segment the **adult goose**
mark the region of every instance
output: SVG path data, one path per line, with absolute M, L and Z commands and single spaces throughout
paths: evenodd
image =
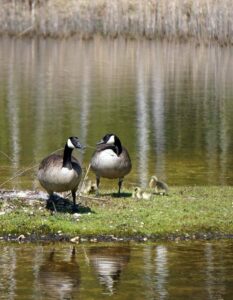
M 119 137 L 114 134 L 106 134 L 101 141 L 97 143 L 96 150 L 93 154 L 91 161 L 91 168 L 96 176 L 97 194 L 98 192 L 100 182 L 100 178 L 102 177 L 110 179 L 114 179 L 118 178 L 118 195 L 120 195 L 122 183 L 124 178 L 131 170 L 132 165 L 131 164 L 131 160 L 127 150 L 122 145 Z
M 76 192 L 80 182 L 82 174 L 82 170 L 81 166 L 79 162 L 72 154 L 74 148 L 82 149 L 83 147 L 79 141 L 78 137 L 69 137 L 65 145 L 63 155 L 56 154 L 52 154 L 42 160 L 39 166 L 38 175 L 38 179 L 41 185 L 48 193 L 51 199 L 54 192 L 62 192 L 71 190 L 73 199 L 73 203 L 74 209 L 76 206 Z

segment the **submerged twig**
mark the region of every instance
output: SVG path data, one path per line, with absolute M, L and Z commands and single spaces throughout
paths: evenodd
M 22 169 L 17 171 L 15 175 L 4 182 L 0 184 L 0 188 L 6 184 L 7 183 L 18 177 L 22 175 L 28 171 L 35 168 L 39 166 L 39 163 L 36 164 L 36 165 L 29 167 L 25 168 L 27 169 L 22 170 Z M 56 152 L 61 150 L 64 148 L 60 148 L 56 150 L 51 153 L 52 154 L 56 153 Z M 3 154 L 7 156 L 4 152 L 0 151 Z M 9 159 L 11 158 L 9 157 L 8 157 Z
M 85 180 L 86 179 L 90 169 L 90 165 L 89 163 L 87 170 L 83 179 L 84 180 L 82 180 L 77 192 L 77 196 L 79 196 L 83 185 Z
M 82 247 L 83 249 L 85 260 L 88 266 L 89 266 L 90 262 L 90 260 L 87 254 L 84 246 Z
M 83 195 L 80 197 L 86 198 L 92 200 L 94 200 L 95 202 L 95 200 L 99 202 L 100 201 L 108 201 L 109 199 L 108 197 L 107 199 L 105 198 L 96 197 Z
M 87 144 L 85 146 L 92 149 L 96 149 L 96 147 L 91 146 Z
M 12 162 L 14 162 L 14 160 L 9 156 L 7 154 L 0 150 L 1 155 L 2 154 L 6 157 Z
M 0 188 L 7 183 L 18 177 L 22 175 L 26 172 L 38 166 L 39 164 L 36 165 L 26 169 L 19 173 L 18 173 L 14 176 L 10 178 L 4 182 L 0 185 Z

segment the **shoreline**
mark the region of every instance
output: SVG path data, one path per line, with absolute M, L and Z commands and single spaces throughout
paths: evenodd
M 75 244 L 96 243 L 135 243 L 158 242 L 171 242 L 194 241 L 207 241 L 233 239 L 233 234 L 211 233 L 197 233 L 190 235 L 189 234 L 183 235 L 178 235 L 158 236 L 154 235 L 148 236 L 149 235 L 141 236 L 139 235 L 123 237 L 111 235 L 84 236 L 72 236 L 60 234 L 36 235 L 35 234 L 29 235 L 10 235 L 0 236 L 0 244 L 4 242 L 17 243 L 21 244 L 22 243 L 60 243 L 58 242 Z
M 213 0 L 200 0 L 196 1 L 192 0 L 178 2 L 166 0 L 153 1 L 133 0 L 121 0 L 117 1 L 101 0 L 94 1 L 88 0 L 84 1 L 80 0 L 73 1 L 53 0 L 41 0 L 11 1 L 3 0 L 2 9 L 0 12 L 0 35 L 7 35 L 20 38 L 25 37 L 49 37 L 57 39 L 76 37 L 85 40 L 93 39 L 97 35 L 114 39 L 121 37 L 129 39 L 144 39 L 148 40 L 163 39 L 170 41 L 184 42 L 192 40 L 198 43 L 216 43 L 222 46 L 233 45 L 233 15 L 230 8 L 232 4 L 231 0 L 225 0 L 221 2 L 217 2 Z

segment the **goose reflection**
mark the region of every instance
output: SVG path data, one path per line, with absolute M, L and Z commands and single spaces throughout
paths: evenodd
M 38 276 L 39 293 L 43 299 L 73 299 L 75 294 L 75 299 L 77 299 L 80 283 L 80 271 L 79 266 L 76 260 L 76 251 L 74 247 L 71 253 L 67 259 L 61 259 L 60 255 L 56 257 L 56 252 L 54 248 L 49 255 L 44 261 L 39 269 Z
M 95 248 L 91 248 L 89 253 L 90 257 L 90 262 L 94 269 L 97 274 L 100 283 L 104 288 L 105 292 L 110 295 L 114 293 L 116 289 L 116 285 L 119 283 L 121 274 L 123 270 L 127 265 L 130 259 L 130 249 L 126 247 L 97 247 Z

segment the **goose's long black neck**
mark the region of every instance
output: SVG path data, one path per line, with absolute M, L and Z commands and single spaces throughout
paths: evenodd
M 63 167 L 67 168 L 71 170 L 72 168 L 71 156 L 72 154 L 73 149 L 70 148 L 66 145 L 65 144 L 63 159 Z
M 118 156 L 122 153 L 122 146 L 120 141 L 117 137 L 116 139 L 114 147 L 115 145 L 115 151 Z

